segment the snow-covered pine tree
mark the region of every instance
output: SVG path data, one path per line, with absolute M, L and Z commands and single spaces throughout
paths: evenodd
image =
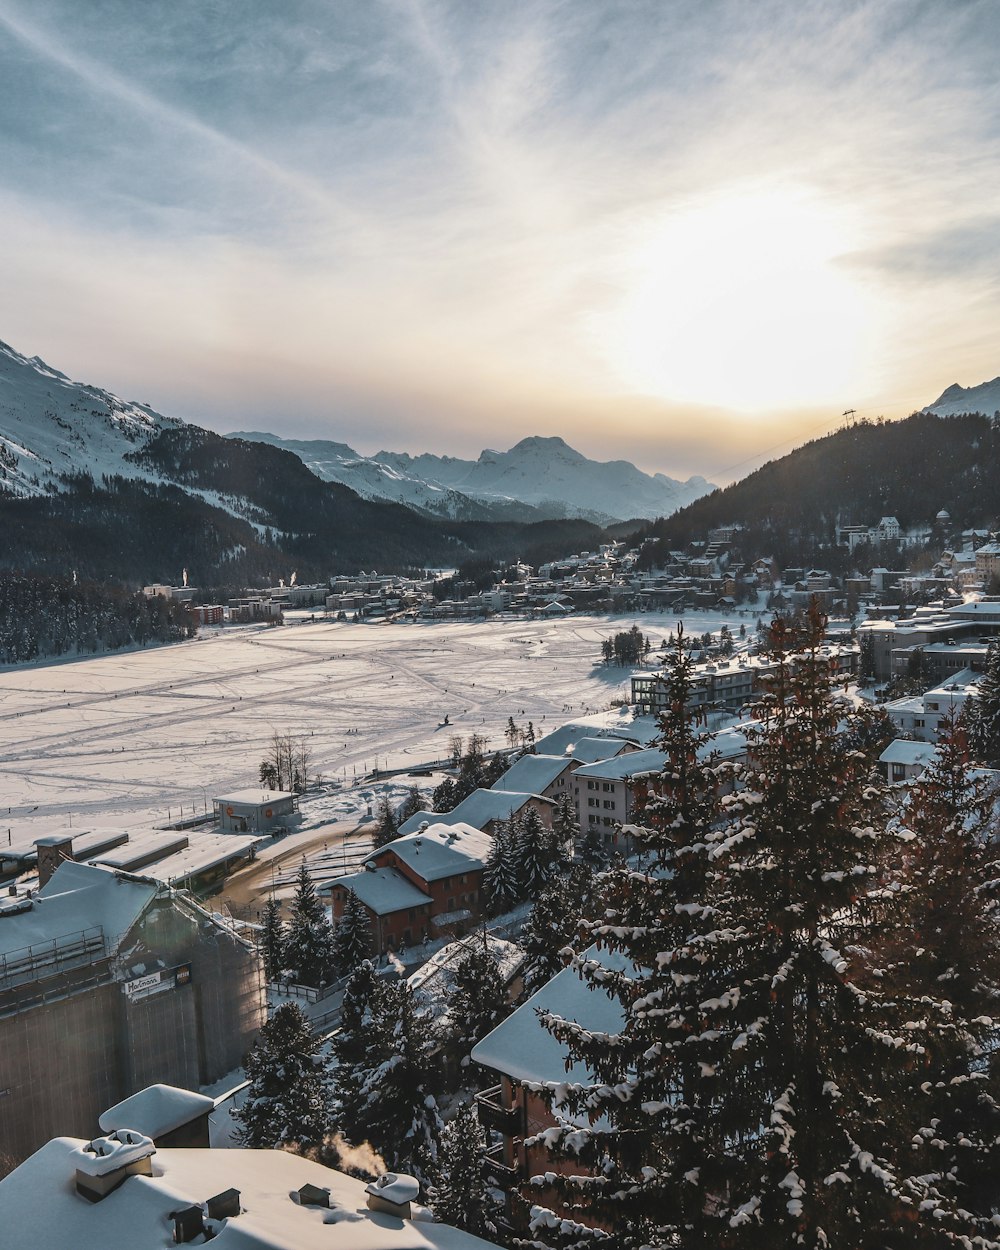
M 370 958 L 375 951 L 370 917 L 368 911 L 353 890 L 349 890 L 343 913 L 333 930 L 332 949 L 334 965 L 341 976 L 351 973 L 364 961 Z
M 602 876 L 601 907 L 581 927 L 584 946 L 595 941 L 607 952 L 596 959 L 578 953 L 573 964 L 593 989 L 619 1000 L 624 1024 L 620 1032 L 609 1034 L 543 1014 L 543 1022 L 594 1075 L 594 1082 L 560 1088 L 559 1132 L 546 1134 L 550 1148 L 575 1156 L 589 1177 L 548 1178 L 535 1195 L 555 1191 L 561 1210 L 535 1209 L 535 1231 L 541 1242 L 572 1245 L 606 1241 L 607 1233 L 574 1226 L 599 1224 L 612 1230 L 607 1249 L 672 1245 L 718 1247 L 720 1229 L 717 1210 L 727 1185 L 726 1135 L 731 1123 L 719 1112 L 732 1073 L 725 1071 L 740 1029 L 740 985 L 732 980 L 730 947 L 742 934 L 719 909 L 728 900 L 713 857 L 721 840 L 722 794 L 730 772 L 711 755 L 690 709 L 694 669 L 680 629 L 664 664 L 665 705 L 657 744 L 667 757 L 656 785 L 652 787 L 633 836 L 644 853 L 642 869 L 619 867 Z M 559 1233 L 563 1217 L 569 1218 L 565 1238 Z
M 1000 766 L 1000 641 L 994 641 L 988 649 L 983 674 L 979 682 L 977 695 L 968 707 L 967 716 L 969 744 L 973 758 L 984 765 L 995 768 Z
M 557 838 L 545 826 L 537 811 L 530 806 L 515 824 L 513 848 L 514 869 L 520 896 L 528 898 L 536 897 L 539 891 L 557 875 L 564 861 L 556 852 Z
M 386 796 L 382 794 L 376 806 L 376 825 L 372 839 L 374 849 L 379 849 L 395 838 L 398 832 L 398 823 L 392 806 Z
M 577 861 L 565 879 L 557 879 L 545 887 L 538 896 L 521 931 L 519 942 L 526 955 L 525 990 L 533 992 L 564 968 L 564 961 L 561 952 L 576 941 L 580 923 L 584 916 L 593 914 L 595 882 L 594 874 L 589 864 Z
M 331 1040 L 331 1047 L 337 1062 L 335 1092 L 337 1122 L 343 1135 L 356 1145 L 367 1139 L 368 1132 L 363 1112 L 362 1090 L 370 1069 L 375 1065 L 375 1049 L 379 1042 L 373 1032 L 376 1004 L 385 983 L 371 962 L 365 959 L 356 969 L 345 987 L 341 1010 L 340 1027 Z
M 255 1149 L 271 1149 L 289 1145 L 308 1150 L 319 1145 L 331 1128 L 331 1108 L 328 1076 L 325 1071 L 321 1054 L 322 1041 L 314 1035 L 308 1020 L 296 1003 L 285 1003 L 263 1027 L 258 1040 L 248 1055 L 245 1066 L 249 1086 L 245 1102 L 230 1112 L 238 1124 L 237 1135 L 241 1145 Z
M 276 981 L 285 967 L 285 927 L 281 918 L 281 905 L 272 893 L 265 905 L 263 914 L 260 941 L 260 950 L 266 981 L 271 982 Z
M 371 1000 L 371 1035 L 358 1088 L 357 1120 L 368 1139 L 393 1167 L 419 1174 L 426 1160 L 434 1158 L 440 1122 L 435 1095 L 436 1071 L 432 1056 L 432 1040 L 428 1020 L 416 1011 L 411 990 L 404 980 L 388 981 L 381 985 Z
M 495 916 L 507 911 L 516 904 L 520 898 L 513 849 L 514 833 L 509 823 L 503 822 L 494 826 L 492 845 L 484 865 L 482 877 L 482 890 L 489 914 Z
M 423 802 L 418 787 L 412 784 L 408 789 L 404 800 L 399 812 L 399 824 L 401 825 L 423 808 Z
M 439 1221 L 486 1239 L 491 1239 L 496 1233 L 495 1220 L 497 1205 L 484 1178 L 482 1168 L 486 1147 L 485 1135 L 473 1107 L 463 1103 L 441 1132 L 437 1158 L 430 1171 L 429 1197 L 431 1210 Z
M 318 897 L 304 858 L 299 870 L 291 906 L 285 944 L 285 957 L 288 967 L 293 970 L 300 983 L 317 987 L 332 978 L 333 952 L 333 937 L 331 923 L 325 907 Z
M 560 855 L 564 861 L 568 861 L 573 855 L 580 829 L 575 801 L 570 793 L 564 793 L 558 798 L 553 819 L 553 831 L 556 836 L 556 845 Z
M 925 1049 L 924 1062 L 914 1071 L 904 1110 L 913 1125 L 912 1148 L 908 1155 L 913 1187 L 925 1191 L 924 1201 L 933 1203 L 941 1175 L 948 1177 L 948 1190 L 957 1185 L 961 1206 L 972 1218 L 940 1218 L 942 1244 L 959 1234 L 971 1237 L 988 1233 L 997 1239 L 997 1230 L 988 1223 L 997 1208 L 996 1178 L 1000 1171 L 1000 1093 L 994 1056 L 1000 1007 L 1000 903 L 996 894 L 1000 870 L 996 846 L 991 840 L 992 799 L 984 782 L 970 775 L 968 746 L 963 721 L 951 719 L 941 726 L 936 757 L 911 788 L 901 818 L 914 837 L 907 847 L 901 878 L 908 903 L 907 923 L 893 952 L 893 982 L 909 996 L 912 1021 Z
M 451 1040 L 464 1055 L 509 1012 L 504 986 L 496 959 L 488 949 L 482 936 L 474 935 L 467 940 L 465 952 L 457 964 L 454 973 L 455 985 L 448 1004 L 448 1031 Z

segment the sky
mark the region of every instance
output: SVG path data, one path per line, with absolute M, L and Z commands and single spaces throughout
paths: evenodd
M 0 0 L 0 338 L 78 378 L 219 431 L 250 430 L 348 442 L 364 455 L 383 448 L 470 456 L 532 434 L 558 435 L 594 459 L 628 458 L 646 470 L 729 481 L 763 459 L 838 426 L 844 410 L 894 419 L 932 402 L 948 384 L 974 385 L 1000 374 L 1000 73 L 1000 7 L 991 0 L 821 0 L 283 0 Z

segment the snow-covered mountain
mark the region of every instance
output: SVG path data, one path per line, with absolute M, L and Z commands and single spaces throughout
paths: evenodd
M 952 416 L 967 413 L 981 413 L 991 416 L 1000 409 L 1000 376 L 977 386 L 965 388 L 956 383 L 946 389 L 936 401 L 922 410 L 941 416 Z
M 126 454 L 143 448 L 160 430 L 179 428 L 184 422 L 163 416 L 145 405 L 125 401 L 100 388 L 75 382 L 37 357 L 26 357 L 0 341 L 0 485 L 18 497 L 51 494 L 66 475 L 88 473 L 98 480 L 104 473 L 133 477 L 149 475 L 125 458 Z
M 432 514 L 475 519 L 475 505 L 488 508 L 492 519 L 517 516 L 517 507 L 532 509 L 537 517 L 580 517 L 600 523 L 669 515 L 715 488 L 702 477 L 693 477 L 681 483 L 660 473 L 648 475 L 626 460 L 600 462 L 589 459 L 557 437 L 528 437 L 507 451 L 484 450 L 476 461 L 456 457 L 382 451 L 367 459 L 344 444 L 323 441 L 285 440 L 270 434 L 240 432 L 233 437 L 267 442 L 295 453 L 320 477 L 343 483 L 365 497 L 390 499 Z

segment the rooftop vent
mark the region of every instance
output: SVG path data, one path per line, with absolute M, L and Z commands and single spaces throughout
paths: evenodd
M 329 1188 L 321 1188 L 310 1183 L 306 1183 L 298 1192 L 299 1200 L 302 1205 L 330 1208 L 331 1204 L 331 1197 Z
M 411 1214 L 411 1203 L 419 1194 L 419 1182 L 410 1175 L 387 1172 L 366 1186 L 368 1197 L 368 1206 L 370 1210 L 385 1213 L 403 1219 L 409 1219 Z
M 206 1205 L 208 1219 L 218 1220 L 239 1215 L 241 1210 L 240 1201 L 240 1191 L 234 1188 L 230 1188 L 208 1199 Z
M 174 1230 L 173 1235 L 175 1243 L 181 1244 L 189 1243 L 205 1231 L 203 1208 L 199 1205 L 193 1205 L 171 1212 L 170 1217 L 173 1221 Z

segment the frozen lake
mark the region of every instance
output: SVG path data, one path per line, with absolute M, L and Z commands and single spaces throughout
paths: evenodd
M 473 622 L 357 624 L 328 621 L 220 631 L 208 629 L 193 641 L 161 648 L 0 670 L 0 769 L 4 791 L 0 825 L 35 836 L 67 827 L 146 825 L 200 810 L 217 794 L 258 783 L 258 765 L 275 730 L 309 737 L 315 769 L 328 779 L 350 780 L 375 766 L 397 768 L 446 756 L 451 735 L 481 734 L 500 747 L 508 716 L 523 724 L 531 719 L 539 736 L 573 716 L 607 709 L 612 698 L 629 696 L 629 671 L 599 665 L 601 639 L 636 623 L 657 645 L 677 621 L 674 614 L 615 617 L 574 616 L 554 621 L 497 620 Z M 757 615 L 685 614 L 685 630 L 698 634 L 727 621 L 736 634 L 742 620 L 752 630 Z

